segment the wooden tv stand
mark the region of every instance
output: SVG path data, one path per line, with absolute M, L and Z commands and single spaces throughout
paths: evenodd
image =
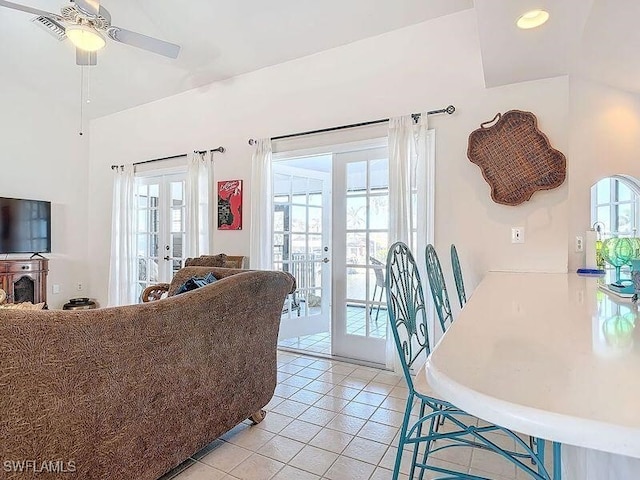
M 46 302 L 47 288 L 48 259 L 44 258 L 33 258 L 31 259 L 16 259 L 0 260 L 0 286 L 7 294 L 7 303 L 13 303 L 30 302 L 34 303 Z

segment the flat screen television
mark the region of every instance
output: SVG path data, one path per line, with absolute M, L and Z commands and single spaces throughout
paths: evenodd
M 51 203 L 46 201 L 6 198 L 0 196 L 0 254 L 21 253 L 51 253 Z

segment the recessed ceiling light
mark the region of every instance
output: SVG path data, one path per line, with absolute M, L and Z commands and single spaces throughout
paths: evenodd
M 531 29 L 540 26 L 546 22 L 549 18 L 549 14 L 547 11 L 540 9 L 536 9 L 527 12 L 518 18 L 516 24 L 519 28 L 524 29 Z

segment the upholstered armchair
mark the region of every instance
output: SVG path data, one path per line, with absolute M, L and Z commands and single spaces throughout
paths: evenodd
M 231 256 L 224 254 L 216 255 L 202 255 L 199 257 L 185 259 L 185 267 L 193 266 L 214 267 L 237 269 L 248 269 L 249 265 L 249 258 L 246 256 Z M 141 299 L 144 303 L 160 299 L 164 295 L 169 291 L 170 283 L 158 283 L 160 284 L 151 285 L 145 288 L 141 295 Z

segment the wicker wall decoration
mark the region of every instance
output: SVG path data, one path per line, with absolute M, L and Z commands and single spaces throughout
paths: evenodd
M 495 203 L 514 206 L 529 200 L 536 191 L 556 188 L 564 182 L 566 174 L 566 158 L 562 153 L 552 147 L 546 135 L 538 129 L 536 116 L 530 112 L 511 110 L 502 115 L 499 113 L 490 121 L 482 123 L 480 128 L 470 133 L 467 154 L 470 161 L 479 166 L 486 181 L 491 187 L 491 196 Z M 493 126 L 487 126 L 497 120 Z

